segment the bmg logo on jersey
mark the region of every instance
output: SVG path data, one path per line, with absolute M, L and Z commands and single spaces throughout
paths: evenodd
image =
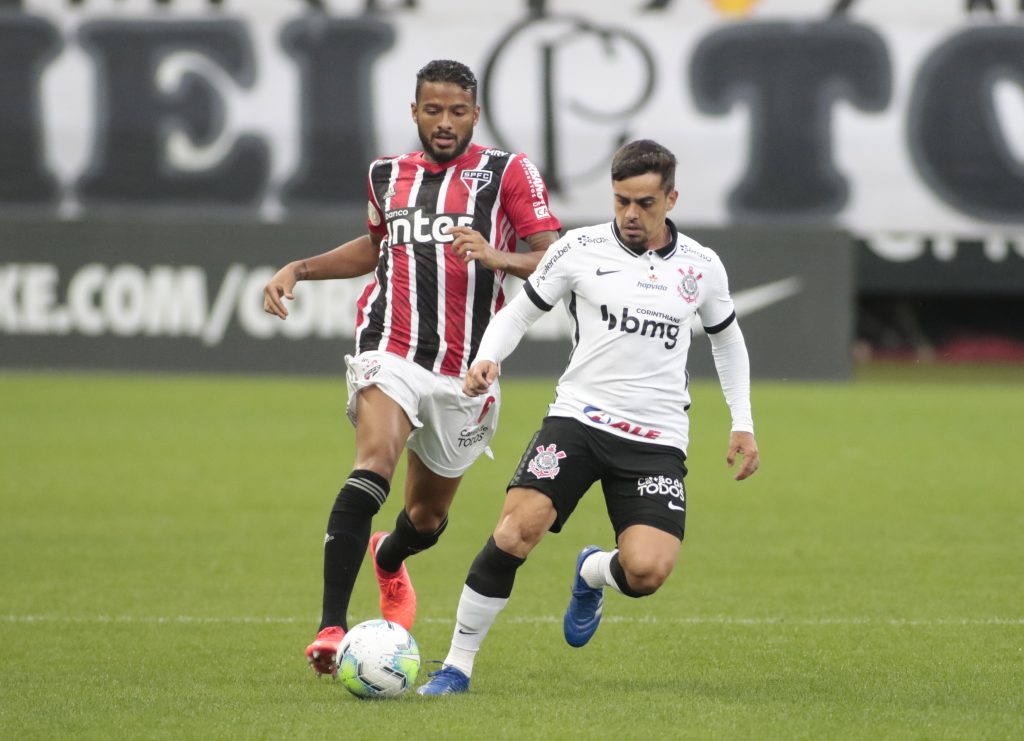
M 640 478 L 637 481 L 637 488 L 639 496 L 658 496 L 667 498 L 668 507 L 674 510 L 685 511 L 685 488 L 682 480 L 665 476 L 660 475 Z
M 665 339 L 664 346 L 667 350 L 676 347 L 680 326 L 680 319 L 658 312 L 642 309 L 634 309 L 635 314 L 646 315 L 642 318 L 632 315 L 628 307 L 623 307 L 620 318 L 606 305 L 601 305 L 602 320 L 606 322 L 608 330 L 613 331 L 617 328 L 621 332 L 629 334 L 637 334 L 655 339 Z
M 452 243 L 455 237 L 447 232 L 453 226 L 473 226 L 473 216 L 469 214 L 425 214 L 421 207 L 394 209 L 386 212 L 388 243 L 392 245 L 415 243 Z

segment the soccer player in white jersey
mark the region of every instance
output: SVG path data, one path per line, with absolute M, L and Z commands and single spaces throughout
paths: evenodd
M 530 442 L 509 485 L 496 529 L 470 567 L 457 610 L 455 631 L 445 663 L 418 692 L 427 696 L 467 692 L 475 656 L 494 621 L 509 599 L 517 570 L 548 530 L 558 533 L 585 492 L 600 479 L 617 544 L 613 551 L 589 545 L 579 553 L 563 630 L 568 644 L 578 647 L 588 643 L 600 623 L 605 586 L 634 598 L 657 592 L 674 567 L 684 533 L 686 506 L 685 485 L 689 398 L 686 367 L 691 321 L 697 316 L 710 337 L 716 367 L 732 420 L 727 456 L 729 467 L 740 461 L 735 480 L 745 480 L 758 469 L 759 457 L 750 408 L 748 353 L 735 314 L 724 267 L 715 253 L 678 232 L 666 215 L 676 202 L 674 155 L 655 141 L 639 140 L 619 148 L 611 165 L 615 221 L 571 231 L 551 246 L 522 291 L 489 325 L 463 387 L 469 396 L 483 395 L 499 375 L 499 363 L 512 352 L 530 325 L 560 301 L 565 301 L 574 323 L 573 350 L 541 428 Z

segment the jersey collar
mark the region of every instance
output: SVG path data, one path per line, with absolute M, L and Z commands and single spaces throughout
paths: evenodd
M 466 151 L 458 157 L 445 163 L 437 163 L 431 162 L 425 159 L 425 153 L 422 151 L 417 151 L 414 155 L 416 164 L 431 172 L 441 172 L 451 167 L 464 165 L 468 161 L 476 156 L 487 147 L 471 142 Z
M 665 221 L 669 229 L 670 235 L 670 240 L 665 246 L 653 251 L 663 259 L 667 259 L 675 252 L 678 242 L 678 231 L 671 219 L 666 218 Z M 639 256 L 644 254 L 649 251 L 644 248 L 635 248 L 628 245 L 623 241 L 619 230 L 615 221 L 613 219 L 612 224 L 612 230 L 616 240 L 621 247 L 635 256 Z

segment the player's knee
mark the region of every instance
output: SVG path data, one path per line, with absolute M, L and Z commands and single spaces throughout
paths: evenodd
M 507 552 L 524 558 L 542 539 L 554 518 L 554 508 L 549 498 L 538 493 L 504 511 L 493 533 L 494 540 L 498 547 Z
M 511 515 L 502 518 L 492 534 L 496 545 L 504 551 L 524 558 L 541 539 L 546 529 L 539 527 L 534 523 Z
M 425 534 L 437 533 L 447 524 L 447 508 L 439 505 L 421 502 L 413 504 L 407 504 L 405 510 L 410 523 L 418 533 Z
M 631 589 L 638 593 L 645 595 L 653 594 L 665 583 L 673 568 L 673 560 L 660 558 L 655 554 L 635 556 L 621 561 L 622 567 Z
M 439 516 L 430 508 L 408 505 L 396 517 L 394 532 L 400 534 L 402 539 L 418 550 L 425 550 L 435 545 L 448 525 L 448 520 L 446 512 L 441 511 Z M 409 512 L 417 512 L 418 520 Z

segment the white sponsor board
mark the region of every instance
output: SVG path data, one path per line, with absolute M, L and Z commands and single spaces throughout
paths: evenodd
M 218 4 L 182 0 L 157 7 L 149 0 L 92 1 L 24 0 L 24 12 L 54 28 L 56 34 L 40 79 L 39 108 L 44 166 L 56 181 L 57 209 L 64 217 L 79 217 L 109 197 L 89 176 L 114 178 L 103 127 L 117 110 L 106 97 L 117 75 L 107 24 L 127 24 L 224 23 L 244 59 L 226 71 L 227 62 L 188 42 L 155 60 L 152 87 L 160 105 L 159 148 L 163 168 L 185 175 L 212 172 L 231 160 L 243 139 L 261 152 L 255 206 L 260 218 L 285 218 L 301 199 L 288 197 L 288 184 L 308 173 L 315 155 L 304 135 L 311 109 L 304 55 L 289 38 L 311 45 L 317 26 L 356 18 L 381 25 L 379 44 L 351 69 L 339 70 L 333 82 L 341 88 L 367 83 L 363 106 L 375 153 L 399 153 L 419 147 L 409 112 L 416 69 L 434 57 L 454 57 L 471 65 L 484 85 L 477 141 L 528 153 L 549 179 L 553 210 L 565 223 L 590 223 L 607 218 L 610 206 L 608 158 L 622 138 L 649 137 L 667 144 L 680 158 L 678 222 L 697 225 L 825 223 L 870 236 L 880 251 L 892 252 L 893 239 L 977 237 L 997 241 L 1022 230 L 1024 207 L 998 195 L 1024 186 L 1024 61 L 1024 16 L 1017 0 L 665 0 L 472 3 L 465 0 L 326 0 L 316 12 L 307 3 L 270 0 Z M 185 124 L 174 108 L 199 80 L 212 101 L 207 131 Z M 360 185 L 366 173 L 354 165 L 342 176 Z M 978 177 L 964 161 L 976 145 Z M 946 67 L 978 76 L 961 80 Z M 977 91 L 955 101 L 956 90 Z M 983 49 L 996 56 L 986 64 Z

